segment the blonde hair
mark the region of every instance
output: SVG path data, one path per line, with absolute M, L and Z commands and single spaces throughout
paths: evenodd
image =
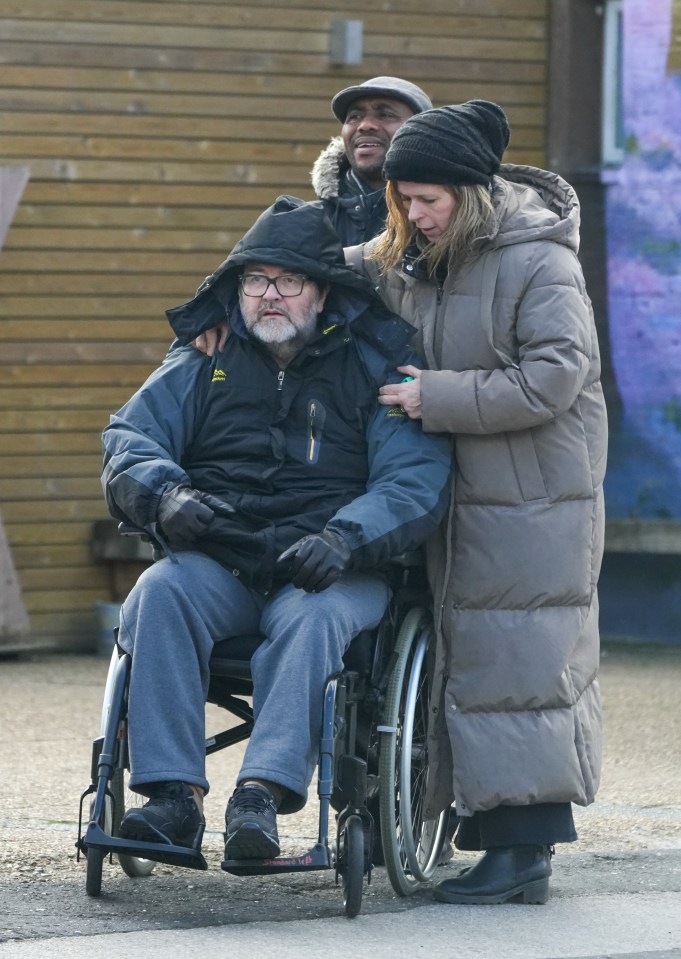
M 445 232 L 423 249 L 418 258 L 427 265 L 429 276 L 433 276 L 441 265 L 450 270 L 455 264 L 463 262 L 472 254 L 473 241 L 487 232 L 494 217 L 494 210 L 489 189 L 482 185 L 475 184 L 455 187 L 444 185 L 457 201 L 455 209 Z M 408 247 L 414 242 L 418 234 L 416 227 L 409 221 L 407 212 L 400 198 L 396 181 L 389 181 L 386 190 L 386 200 L 388 211 L 385 230 L 377 239 L 369 258 L 380 262 L 380 272 L 384 273 L 400 264 Z

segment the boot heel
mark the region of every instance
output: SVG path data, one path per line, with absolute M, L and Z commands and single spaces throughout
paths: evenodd
M 522 891 L 516 899 L 523 904 L 545 904 L 548 900 L 550 895 L 549 890 L 549 881 L 547 877 L 546 879 L 537 880 L 528 884 Z

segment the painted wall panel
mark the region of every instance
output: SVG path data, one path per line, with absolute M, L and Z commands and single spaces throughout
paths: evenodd
M 622 166 L 613 173 L 607 196 L 609 323 L 613 366 L 622 403 L 622 415 L 613 418 L 609 469 L 605 487 L 610 518 L 681 519 L 681 75 L 670 52 L 680 23 L 679 4 L 668 0 L 624 0 L 623 103 L 625 154 Z

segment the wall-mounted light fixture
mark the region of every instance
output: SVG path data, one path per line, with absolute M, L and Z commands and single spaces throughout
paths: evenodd
M 362 63 L 363 48 L 363 20 L 347 20 L 332 20 L 330 28 L 330 64 L 338 66 L 358 65 Z

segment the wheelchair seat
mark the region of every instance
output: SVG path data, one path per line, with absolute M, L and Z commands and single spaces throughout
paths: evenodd
M 250 634 L 223 640 L 215 644 L 213 650 L 210 661 L 210 669 L 211 679 L 233 679 L 246 681 L 251 679 L 250 661 L 258 646 L 265 640 L 261 634 Z
M 250 661 L 257 648 L 264 640 L 264 636 L 257 634 L 249 634 L 218 641 L 214 646 L 210 661 L 210 669 L 211 681 L 217 679 L 251 681 L 251 670 Z M 364 630 L 354 637 L 344 655 L 343 660 L 345 669 L 356 672 L 365 677 L 370 673 L 376 634 L 374 630 Z

